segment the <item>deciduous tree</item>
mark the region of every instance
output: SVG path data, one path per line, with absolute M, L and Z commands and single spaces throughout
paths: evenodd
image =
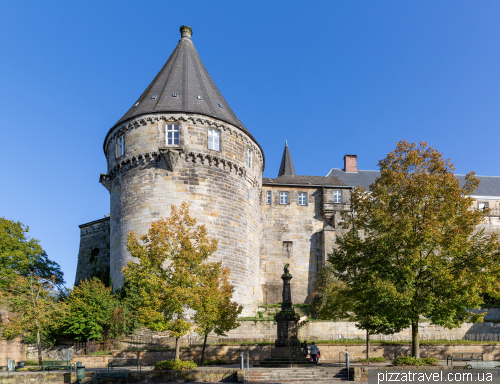
M 92 279 L 83 281 L 71 291 L 69 296 L 66 300 L 68 310 L 63 322 L 62 328 L 65 334 L 73 338 L 77 341 L 84 341 L 88 339 L 102 341 L 108 341 L 129 333 L 131 325 L 134 319 L 130 315 L 127 310 L 113 294 L 112 289 L 107 287 L 99 278 L 95 277 Z
M 39 364 L 41 369 L 42 363 L 41 338 L 41 332 L 56 324 L 64 314 L 64 304 L 57 300 L 57 292 L 55 288 L 55 279 L 51 280 L 45 279 L 40 277 L 34 273 L 25 273 L 21 275 L 9 277 L 9 282 L 0 288 L 0 305 L 12 313 L 8 322 L 3 325 L 1 329 L 1 337 L 5 339 L 12 339 L 23 334 L 28 333 L 36 335 L 36 340 Z
M 193 307 L 196 311 L 194 318 L 197 327 L 197 331 L 200 335 L 204 335 L 204 340 L 200 365 L 204 364 L 204 358 L 208 334 L 212 332 L 220 336 L 224 336 L 226 332 L 239 326 L 238 317 L 241 314 L 243 307 L 235 302 L 231 301 L 234 288 L 229 282 L 230 269 L 227 267 L 223 267 L 221 262 L 211 262 L 202 266 L 203 270 L 201 284 L 195 294 Z
M 143 303 L 138 312 L 140 321 L 149 328 L 156 331 L 168 331 L 170 335 L 176 339 L 176 358 L 179 358 L 179 338 L 188 333 L 192 326 L 189 318 L 193 313 L 196 300 L 196 295 L 203 284 L 204 263 L 217 249 L 217 240 L 208 238 L 206 229 L 204 225 L 196 225 L 196 220 L 190 216 L 188 203 L 182 203 L 180 208 L 171 205 L 171 216 L 154 222 L 146 235 L 141 236 L 139 240 L 134 232 L 130 233 L 128 239 L 128 250 L 136 260 L 129 262 L 123 271 L 126 278 L 139 287 Z
M 371 312 L 377 318 L 397 329 L 412 326 L 412 351 L 414 357 L 419 357 L 419 322 L 422 317 L 429 319 L 433 324 L 451 328 L 460 326 L 464 321 L 480 322 L 484 314 L 474 314 L 469 311 L 481 306 L 483 293 L 498 296 L 500 280 L 500 244 L 496 235 L 487 235 L 477 227 L 488 214 L 488 210 L 474 210 L 472 194 L 480 182 L 472 172 L 465 176 L 465 182 L 462 187 L 453 173 L 454 168 L 450 160 L 445 160 L 439 152 L 425 143 L 415 144 L 402 141 L 397 144 L 396 149 L 379 162 L 380 175 L 370 187 L 368 192 L 361 188 L 354 190 L 351 197 L 352 214 L 344 215 L 346 229 L 351 228 L 345 235 L 337 239 L 337 246 L 328 257 L 333 275 L 342 285 L 339 289 L 351 297 L 355 304 L 351 308 L 354 315 L 363 318 L 365 313 Z

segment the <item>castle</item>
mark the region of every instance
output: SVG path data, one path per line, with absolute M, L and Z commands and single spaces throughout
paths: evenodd
M 122 269 L 131 258 L 126 247 L 127 235 L 133 230 L 140 234 L 146 233 L 153 221 L 169 215 L 171 205 L 189 201 L 191 213 L 200 224 L 205 224 L 210 236 L 218 239 L 218 250 L 214 256 L 231 269 L 231 283 L 235 286 L 234 299 L 244 306 L 243 316 L 254 316 L 259 303 L 276 303 L 281 301 L 281 276 L 284 264 L 290 263 L 293 267 L 292 291 L 294 303 L 309 302 L 314 290 L 315 277 L 334 245 L 335 239 L 342 231 L 338 224 L 339 211 L 349 209 L 351 190 L 359 185 L 367 189 L 379 174 L 375 171 L 358 171 L 356 155 L 344 155 L 344 169 L 332 169 L 327 176 L 296 176 L 288 144 L 285 148 L 277 178 L 262 178 L 265 161 L 263 150 L 250 132 L 237 117 L 219 91 L 201 61 L 191 39 L 192 29 L 183 25 L 179 43 L 163 67 L 144 92 L 128 111 L 109 131 L 105 138 L 103 148 L 107 161 L 107 173 L 100 176 L 100 183 L 110 192 L 110 216 L 80 226 L 81 236 L 76 282 L 101 272 L 108 271 L 114 288 L 123 285 Z M 482 182 L 474 194 L 476 208 L 491 207 L 490 216 L 481 226 L 490 232 L 500 232 L 500 177 L 481 177 Z

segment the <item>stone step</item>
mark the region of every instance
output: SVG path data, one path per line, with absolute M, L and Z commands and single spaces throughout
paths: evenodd
M 248 378 L 250 382 L 284 381 L 315 381 L 320 382 L 328 380 L 347 380 L 347 370 L 344 368 L 318 368 L 309 368 L 271 369 L 253 370 L 249 372 Z

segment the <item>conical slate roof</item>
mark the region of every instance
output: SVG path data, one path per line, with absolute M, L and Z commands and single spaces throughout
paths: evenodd
M 181 34 L 181 40 L 163 67 L 145 91 L 124 116 L 117 122 L 115 126 L 127 120 L 144 114 L 164 112 L 180 112 L 200 114 L 216 118 L 233 125 L 248 133 L 244 126 L 231 109 L 217 88 L 204 66 L 191 40 L 192 31 L 190 27 L 183 26 L 180 28 Z
M 294 176 L 296 175 L 293 164 L 290 152 L 288 146 L 287 141 L 286 144 L 283 155 L 278 177 L 286 175 L 289 176 Z

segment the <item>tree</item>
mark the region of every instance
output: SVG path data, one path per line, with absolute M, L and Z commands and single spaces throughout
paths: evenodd
M 57 292 L 55 289 L 55 278 L 51 280 L 44 279 L 33 273 L 25 276 L 19 275 L 15 277 L 9 277 L 9 284 L 3 284 L 0 290 L 0 305 L 4 307 L 12 314 L 6 324 L 2 326 L 1 333 L 1 337 L 5 339 L 12 339 L 24 333 L 35 334 L 38 353 L 39 367 L 42 368 L 41 333 L 56 323 L 64 313 L 64 305 L 57 300 Z
M 188 320 L 194 307 L 196 294 L 203 283 L 203 264 L 217 249 L 217 240 L 208 238 L 206 229 L 204 225 L 196 225 L 196 220 L 189 215 L 189 206 L 184 201 L 178 209 L 175 205 L 171 205 L 171 216 L 154 222 L 146 235 L 141 236 L 139 240 L 133 230 L 128 237 L 128 249 L 132 256 L 136 258 L 138 262 L 130 261 L 123 270 L 125 276 L 131 283 L 136 284 L 139 288 L 143 303 L 138 312 L 139 320 L 147 327 L 155 331 L 168 331 L 171 337 L 176 338 L 176 358 L 179 358 L 179 338 L 187 334 L 192 325 Z
M 418 329 L 420 318 L 425 317 L 435 324 L 449 328 L 458 327 L 465 321 L 480 322 L 485 314 L 474 314 L 469 309 L 481 307 L 483 294 L 498 296 L 500 280 L 500 245 L 497 235 L 486 236 L 483 230 L 477 231 L 477 227 L 488 214 L 488 210 L 471 210 L 473 200 L 471 196 L 480 182 L 472 172 L 465 176 L 465 183 L 462 188 L 452 172 L 454 168 L 450 160 L 445 160 L 439 152 L 424 142 L 418 144 L 401 141 L 397 145 L 396 149 L 379 162 L 380 174 L 367 194 L 361 187 L 354 190 L 351 197 L 352 214 L 344 215 L 346 229 L 351 228 L 345 235 L 336 239 L 337 247 L 328 257 L 333 275 L 343 286 L 354 302 L 352 312 L 361 318 L 369 312 L 396 329 L 412 326 L 412 352 L 414 357 L 419 357 L 419 338 Z
M 30 276 L 35 275 L 46 281 L 50 280 L 59 287 L 64 284 L 63 274 L 59 265 L 55 262 L 50 260 L 45 252 L 40 245 L 38 240 L 26 236 L 30 228 L 20 222 L 16 222 L 0 216 L 0 284 L 7 286 L 9 282 L 16 281 L 18 276 Z
M 205 263 L 202 284 L 195 296 L 195 302 L 192 307 L 196 310 L 196 314 L 193 319 L 197 325 L 197 332 L 204 336 L 204 340 L 200 365 L 203 365 L 208 334 L 212 332 L 220 336 L 224 336 L 226 332 L 239 326 L 238 317 L 241 314 L 243 307 L 235 302 L 231 302 L 234 288 L 229 282 L 230 269 L 227 267 L 223 267 L 221 262 L 214 263 Z
M 346 320 L 354 322 L 358 328 L 366 330 L 366 358 L 369 359 L 370 341 L 370 335 L 379 334 L 392 334 L 401 330 L 397 325 L 390 323 L 389 319 L 383 315 L 384 312 L 382 307 L 383 303 L 379 302 L 371 302 L 369 294 L 370 290 L 362 281 L 358 281 L 358 286 L 346 285 L 335 277 L 335 272 L 331 263 L 327 263 L 320 271 L 315 282 L 316 294 L 315 299 L 312 306 L 312 310 L 315 316 L 322 319 L 335 321 Z
M 64 311 L 64 305 L 58 301 L 58 295 L 57 288 L 64 284 L 63 275 L 58 264 L 50 260 L 40 245 L 38 240 L 27 237 L 29 228 L 21 223 L 6 219 L 2 217 L 0 221 L 0 305 L 12 313 L 7 323 L 2 326 L 2 339 L 12 339 L 22 334 L 36 336 L 36 341 L 40 367 L 42 362 L 41 343 L 41 335 L 48 333 L 49 329 L 57 323 Z
M 127 310 L 113 294 L 111 288 L 105 286 L 102 281 L 95 277 L 91 280 L 86 280 L 75 286 L 66 302 L 67 304 L 67 314 L 64 318 L 62 328 L 65 334 L 72 337 L 78 341 L 84 341 L 88 339 L 102 341 L 108 341 L 123 335 L 129 333 L 134 318 L 130 315 Z

